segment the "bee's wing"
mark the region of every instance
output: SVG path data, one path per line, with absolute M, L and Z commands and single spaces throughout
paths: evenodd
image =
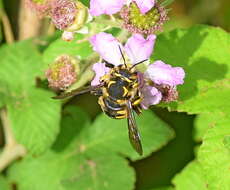
M 57 96 L 51 98 L 56 99 L 63 99 L 65 98 L 74 96 L 82 94 L 89 92 L 94 91 L 101 87 L 103 85 L 100 85 L 96 86 L 89 86 L 78 89 L 72 90 L 71 92 L 63 93 Z
M 138 130 L 138 129 L 135 119 L 134 113 L 132 109 L 132 106 L 130 101 L 128 101 L 127 104 L 127 110 L 128 116 L 127 120 L 128 122 L 129 138 L 132 145 L 135 150 L 141 155 L 143 154 L 143 153 L 140 137 Z

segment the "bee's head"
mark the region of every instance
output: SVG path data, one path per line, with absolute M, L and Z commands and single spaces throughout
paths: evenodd
M 135 68 L 138 65 L 142 63 L 143 63 L 149 59 L 147 59 L 143 60 L 136 63 L 132 64 L 126 62 L 125 57 L 122 51 L 120 46 L 118 46 L 119 48 L 119 50 L 122 56 L 123 62 L 124 63 L 118 66 L 113 65 L 113 64 L 108 62 L 104 60 L 105 64 L 106 67 L 114 69 L 112 68 L 115 68 L 115 70 L 122 70 L 121 72 L 125 74 L 123 75 L 128 75 L 124 73 L 130 73 L 128 72 L 134 73 L 135 71 L 134 67 Z M 124 74 L 119 73 L 122 75 Z

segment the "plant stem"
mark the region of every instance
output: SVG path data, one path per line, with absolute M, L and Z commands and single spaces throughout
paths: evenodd
M 122 24 L 122 21 L 117 19 L 115 20 L 110 19 L 110 20 L 98 18 L 97 18 L 93 21 L 95 21 L 95 23 L 106 25 L 113 27 L 121 28 Z
M 25 155 L 26 152 L 24 147 L 23 146 L 19 144 L 16 144 L 12 146 L 5 146 L 4 150 L 3 151 L 0 156 L 0 172 L 2 171 L 10 164 L 15 160 L 20 157 Z
M 118 34 L 117 39 L 122 43 L 126 42 L 128 38 L 130 35 L 128 31 L 126 30 L 120 30 L 122 31 Z
M 21 0 L 20 6 L 19 17 L 19 40 L 22 40 L 37 36 L 39 35 L 41 26 L 42 24 L 42 19 L 38 18 L 38 17 L 35 12 L 34 12 L 30 9 L 27 7 L 26 2 L 25 0 Z
M 49 20 L 49 27 L 48 25 L 47 35 L 51 35 L 50 36 L 54 34 L 56 30 L 55 25 L 51 22 Z
M 7 113 L 5 108 L 3 108 L 0 113 L 0 115 L 2 122 L 5 138 L 5 145 L 3 149 L 3 151 L 0 156 L 0 172 L 6 168 L 9 164 L 18 158 L 25 155 L 26 153 L 26 149 L 21 145 L 16 142 L 12 131 L 10 126 L 10 122 L 7 116 Z
M 6 42 L 9 44 L 14 42 L 14 38 L 12 30 L 9 19 L 7 15 L 3 9 L 0 9 L 0 17 L 2 21 L 4 33 L 5 35 Z
M 94 77 L 94 72 L 92 70 L 90 65 L 81 76 L 79 80 L 69 88 L 68 88 L 66 92 L 69 92 L 75 89 L 77 89 L 83 86 L 89 82 L 91 79 L 92 81 L 93 75 Z

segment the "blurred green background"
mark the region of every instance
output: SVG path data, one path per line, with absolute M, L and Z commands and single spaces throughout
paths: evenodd
M 171 184 L 170 181 L 174 175 L 182 170 L 184 166 L 194 158 L 194 150 L 198 144 L 193 139 L 193 132 L 194 134 L 193 124 L 196 117 L 195 115 L 188 115 L 184 113 L 170 112 L 164 109 L 158 108 L 154 108 L 154 112 L 171 126 L 175 131 L 176 137 L 168 144 L 159 151 L 154 153 L 149 157 L 139 161 L 129 163 L 136 169 L 137 175 L 137 190 L 147 190 L 156 187 L 166 186 Z M 175 0 L 169 7 L 169 17 L 170 19 L 165 26 L 165 32 L 176 28 L 186 28 L 195 24 L 207 24 L 223 28 L 227 31 L 230 31 L 230 0 Z M 83 109 L 91 114 L 92 120 L 99 113 L 101 112 L 100 108 L 97 104 L 96 97 L 88 95 L 83 95 L 69 102 L 68 104 L 75 104 L 82 107 Z M 14 33 L 17 39 L 19 35 L 18 24 L 18 19 L 20 1 L 16 0 L 4 0 L 5 9 L 12 25 Z M 0 143 L 4 142 L 0 138 Z M 3 37 L 2 43 L 4 43 L 4 39 Z M 97 109 L 90 109 L 93 107 Z

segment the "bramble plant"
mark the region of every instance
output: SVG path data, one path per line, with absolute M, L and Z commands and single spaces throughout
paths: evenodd
M 8 9 L 9 2 L 0 0 L 0 16 L 1 20 L 0 31 L 0 86 L 0 116 L 1 120 L 0 135 L 0 190 L 154 190 L 230 190 L 230 99 L 230 56 L 229 52 L 230 42 L 230 34 L 219 27 L 198 24 L 182 29 L 173 19 L 175 4 L 170 0 L 21 0 L 17 21 L 17 28 L 10 24 L 12 19 Z M 209 19 L 206 23 L 211 23 Z

